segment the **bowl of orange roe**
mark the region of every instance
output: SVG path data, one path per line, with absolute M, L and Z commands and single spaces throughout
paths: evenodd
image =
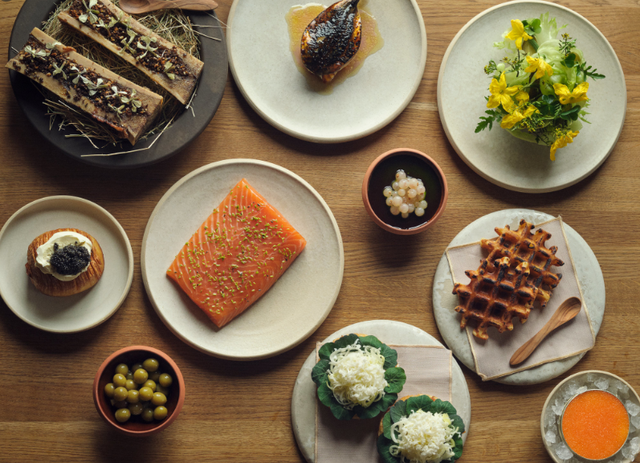
M 591 370 L 572 375 L 557 385 L 546 400 L 541 417 L 541 431 L 544 444 L 551 458 L 557 463 L 600 462 L 631 463 L 640 451 L 640 398 L 630 385 L 620 377 L 604 371 Z

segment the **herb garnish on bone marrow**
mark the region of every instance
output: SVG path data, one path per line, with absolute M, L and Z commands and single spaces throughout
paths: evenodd
M 81 109 L 100 122 L 108 125 L 122 138 L 127 138 L 133 146 L 159 113 L 163 101 L 162 97 L 123 78 L 77 53 L 74 48 L 65 46 L 38 29 L 34 27 L 25 46 L 6 66 L 32 79 L 67 102 Z
M 201 61 L 144 26 L 132 17 L 121 10 L 108 0 L 75 0 L 68 10 L 60 13 L 58 19 L 87 36 L 135 66 L 174 96 L 183 104 L 187 104 L 195 87 L 204 65 Z

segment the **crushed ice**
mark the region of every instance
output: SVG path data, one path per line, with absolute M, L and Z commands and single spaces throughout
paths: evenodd
M 609 389 L 609 380 L 605 378 L 599 378 L 594 381 L 594 383 L 595 387 L 602 390 L 606 390 L 605 391 Z
M 568 460 L 572 458 L 573 457 L 573 453 L 565 443 L 560 443 L 554 447 L 554 452 L 559 459 L 564 460 Z
M 633 417 L 637 416 L 640 412 L 640 405 L 637 404 L 629 400 L 625 401 L 625 406 L 629 414 Z
M 555 444 L 557 441 L 557 433 L 553 430 L 549 429 L 545 434 L 545 439 L 548 444 Z

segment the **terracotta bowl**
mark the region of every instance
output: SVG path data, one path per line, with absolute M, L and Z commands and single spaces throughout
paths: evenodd
M 433 225 L 442 214 L 445 208 L 448 196 L 447 182 L 444 173 L 435 161 L 427 155 L 419 151 L 407 148 L 399 148 L 387 152 L 379 156 L 369 167 L 364 177 L 362 188 L 362 197 L 365 208 L 374 222 L 383 229 L 392 233 L 402 235 L 409 235 L 421 232 Z M 403 169 L 408 176 L 421 179 L 426 189 L 426 200 L 428 205 L 422 218 L 412 214 L 406 218 L 390 213 L 390 207 L 386 205 L 383 193 L 384 187 L 390 185 L 395 179 L 395 175 L 398 169 Z
M 169 426 L 178 416 L 182 408 L 185 397 L 185 386 L 183 376 L 175 362 L 165 353 L 155 348 L 144 346 L 130 346 L 115 352 L 104 361 L 96 373 L 93 385 L 93 397 L 96 408 L 100 416 L 109 424 L 124 434 L 140 436 L 156 433 Z M 168 410 L 167 417 L 160 421 L 145 422 L 138 416 L 133 416 L 125 423 L 118 422 L 115 418 L 115 407 L 111 406 L 111 401 L 104 392 L 105 385 L 112 382 L 116 366 L 121 363 L 126 363 L 130 368 L 132 364 L 140 363 L 151 357 L 156 358 L 160 364 L 160 371 L 168 373 L 172 376 L 173 382 L 169 389 L 165 406 Z

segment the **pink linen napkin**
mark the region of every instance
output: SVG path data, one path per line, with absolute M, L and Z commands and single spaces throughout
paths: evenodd
M 333 463 L 339 461 L 354 463 L 364 463 L 381 462 L 377 450 L 378 429 L 383 415 L 372 419 L 362 420 L 358 419 L 346 420 L 338 420 L 332 414 L 330 409 L 316 400 L 316 436 L 315 463 Z M 451 401 L 451 376 L 452 360 L 451 351 L 441 346 L 409 346 L 389 345 L 398 352 L 398 365 L 405 370 L 407 380 L 402 391 L 398 394 L 399 398 L 410 395 L 426 394 L 438 397 L 442 400 Z M 318 342 L 316 352 L 323 345 Z
M 505 376 L 550 362 L 566 358 L 591 349 L 595 343 L 595 335 L 591 326 L 588 310 L 575 272 L 570 250 L 565 236 L 562 219 L 560 217 L 536 226 L 549 232 L 553 236 L 544 244 L 547 248 L 558 246 L 557 256 L 565 262 L 562 267 L 554 267 L 550 270 L 563 275 L 561 281 L 553 291 L 549 301 L 544 309 L 536 302 L 525 324 L 521 324 L 517 318 L 513 319 L 514 329 L 501 334 L 493 327 L 488 329 L 489 339 L 485 341 L 477 338 L 472 334 L 474 322 L 470 322 L 466 328 L 468 337 L 475 363 L 476 371 L 484 381 Z M 509 360 L 516 350 L 537 333 L 550 318 L 562 302 L 572 296 L 578 296 L 583 302 L 582 309 L 576 318 L 552 332 L 537 348 L 526 361 L 514 367 L 509 366 Z M 479 242 L 448 248 L 446 253 L 454 283 L 468 284 L 469 280 L 464 271 L 478 269 L 481 260 L 487 257 L 488 251 L 482 249 Z M 495 224 L 500 227 L 505 224 Z M 489 239 L 493 236 L 482 237 Z M 459 316 L 454 312 L 452 316 Z

